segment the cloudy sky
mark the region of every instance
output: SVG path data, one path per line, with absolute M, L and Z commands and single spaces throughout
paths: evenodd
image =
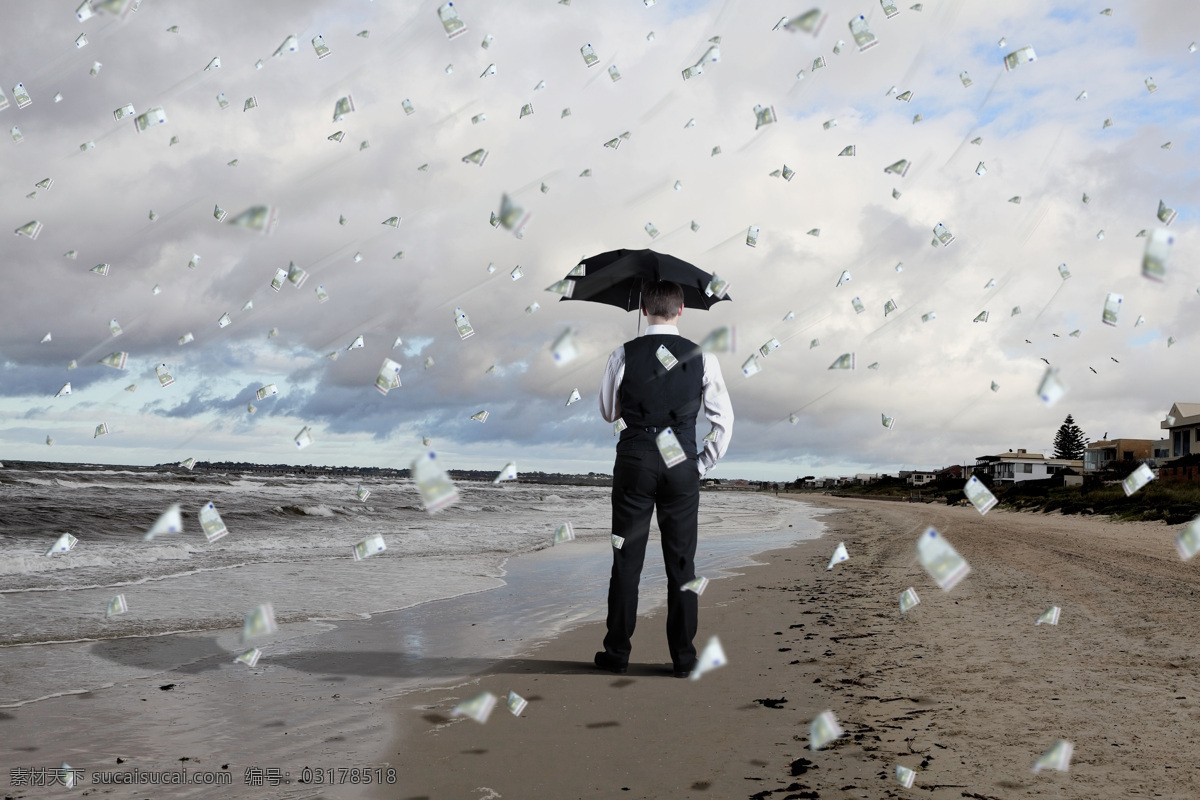
M 10 230 L 40 220 L 37 239 L 9 234 L 0 252 L 6 299 L 0 317 L 0 458 L 133 464 L 217 460 L 407 467 L 427 435 L 448 467 L 609 472 L 615 440 L 595 401 L 608 352 L 637 332 L 636 315 L 547 293 L 583 256 L 623 247 L 667 251 L 730 280 L 733 302 L 683 314 L 680 333 L 698 341 L 719 325 L 736 327 L 735 351 L 719 356 L 737 414 L 731 448 L 713 477 L 772 478 L 938 467 L 1013 448 L 1046 451 L 1067 412 L 1090 436 L 1155 438 L 1172 401 L 1200 401 L 1194 373 L 1200 348 L 1196 223 L 1200 197 L 1199 56 L 1200 6 L 1190 0 L 929 0 L 887 19 L 878 0 L 822 2 L 827 18 L 817 34 L 772 28 L 812 6 L 769 0 L 455 0 L 467 33 L 447 38 L 434 0 L 214 0 L 200 4 L 143 0 L 137 12 L 76 20 L 77 0 L 5 0 L 0 66 L 3 130 L 18 126 L 22 142 L 0 141 L 1 212 Z M 1159 200 L 1178 211 L 1166 281 L 1142 278 L 1143 230 L 1160 229 Z M 214 219 L 214 205 L 234 215 L 259 204 L 276 209 L 277 225 L 265 236 Z M 523 239 L 489 223 L 505 192 L 532 214 Z M 1036 396 L 1047 360 L 1057 369 L 1068 393 L 1051 408 Z M 162 107 L 168 122 L 140 133 L 113 111 Z M 373 385 L 384 357 L 402 362 L 402 387 L 382 396 Z M 548 346 L 570 327 L 581 355 L 559 367 Z M 310 273 L 305 285 L 271 290 L 272 275 L 292 262 Z M 681 74 L 717 37 L 721 59 L 687 82 Z M 772 336 L 783 344 L 747 379 L 740 365 Z M 860 53 L 847 24 L 861 13 L 879 43 Z M 1029 44 L 1038 58 L 1006 72 L 1003 56 Z M 1108 292 L 1124 296 L 1116 326 L 1100 321 Z M 461 341 L 453 323 L 459 305 L 477 332 Z M 114 350 L 129 353 L 124 372 L 97 363 Z M 755 105 L 772 106 L 778 121 L 756 129 Z M 948 246 L 930 246 L 938 222 L 956 237 Z M 355 110 L 334 123 L 335 102 L 350 95 Z M 855 370 L 827 369 L 842 353 L 855 353 Z M 315 443 L 299 451 L 292 437 L 309 425 Z M 19 110 L 12 87 L 21 82 L 33 103 Z M 254 401 L 257 387 L 277 383 L 278 397 Z M 912 162 L 903 178 L 883 170 L 901 158 Z M 176 382 L 161 388 L 153 368 L 162 363 Z M 320 34 L 331 52 L 320 60 L 309 41 Z M 482 167 L 462 159 L 480 147 L 489 153 Z M 600 60 L 589 69 L 579 51 L 587 43 Z M 300 48 L 271 57 L 290 34 Z M 757 247 L 746 246 L 747 227 L 760 227 Z M 628 131 L 617 150 L 603 144 Z

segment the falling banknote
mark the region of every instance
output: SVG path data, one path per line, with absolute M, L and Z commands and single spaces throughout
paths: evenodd
M 557 544 L 569 541 L 574 541 L 575 537 L 573 528 L 570 522 L 564 522 L 556 528 L 553 541 Z
M 721 327 L 712 331 L 700 344 L 700 350 L 705 353 L 730 353 L 734 351 L 736 338 L 735 329 L 731 327 Z
M 656 435 L 656 443 L 665 463 L 668 468 L 672 467 L 688 458 L 672 429 L 668 427 Z
M 1035 762 L 1032 769 L 1035 773 L 1045 769 L 1051 769 L 1064 772 L 1068 771 L 1070 762 L 1073 752 L 1073 744 L 1063 740 L 1059 740 Z
M 171 386 L 175 381 L 169 373 L 165 364 L 160 364 L 155 367 L 155 372 L 160 382 L 161 387 L 164 388 Z
M 70 534 L 64 533 L 58 537 L 52 546 L 45 554 L 45 556 L 51 556 L 57 553 L 65 553 L 74 548 L 77 542 L 77 538 Z
M 555 339 L 551 346 L 551 353 L 557 366 L 561 366 L 574 360 L 580 354 L 574 338 L 574 332 L 569 327 Z
M 245 665 L 249 667 L 254 667 L 257 663 L 263 652 L 258 648 L 254 648 L 237 656 L 234 661 Z
M 846 353 L 838 357 L 828 369 L 846 369 L 853 370 L 855 363 L 855 357 L 854 353 Z
M 719 298 L 724 297 L 728 290 L 730 283 L 722 279 L 714 272 L 705 290 L 706 296 L 715 296 Z
M 460 307 L 456 307 L 454 313 L 454 321 L 461 340 L 468 338 L 476 333 L 469 322 L 468 316 Z
M 497 702 L 497 697 L 489 692 L 484 691 L 465 701 L 456 706 L 451 713 L 451 717 L 467 716 L 482 724 L 486 723 Z
M 507 697 L 506 703 L 509 710 L 514 716 L 519 716 L 528 705 L 528 701 L 510 690 Z
M 1037 389 L 1040 400 L 1048 407 L 1053 407 L 1065 394 L 1068 389 L 1058 376 L 1058 370 L 1052 367 L 1048 367 Z
M 270 634 L 276 632 L 278 628 L 274 616 L 272 605 L 268 603 L 259 606 L 247 613 L 244 619 L 241 637 L 243 641 L 247 639 Z
M 1182 560 L 1190 560 L 1200 549 L 1200 516 L 1184 527 L 1175 540 L 1177 550 Z
M 1037 57 L 1032 46 L 1026 46 L 1010 53 L 1004 57 L 1004 64 L 1006 71 L 1010 71 L 1020 65 L 1036 61 Z
M 402 365 L 395 361 L 389 358 L 384 358 L 375 382 L 375 387 L 381 394 L 386 395 L 389 390 L 401 387 L 399 376 Z
M 97 362 L 124 371 L 127 360 L 128 352 L 114 352 L 103 358 Z
M 360 561 L 369 557 L 377 554 L 386 550 L 386 545 L 381 534 L 373 534 L 355 545 L 353 549 L 353 556 L 355 561 Z
M 706 577 L 699 577 L 687 582 L 680 587 L 681 591 L 691 591 L 698 595 L 702 595 L 709 582 Z
M 910 587 L 900 595 L 900 607 L 901 613 L 906 613 L 921 602 L 914 588 Z
M 968 481 L 963 490 L 967 498 L 980 514 L 984 515 L 998 503 L 997 499 L 983 483 L 973 476 Z
M 702 674 L 726 665 L 728 660 L 717 636 L 712 636 L 698 656 L 689 676 L 689 680 L 698 680 Z
M 1108 293 L 1105 300 L 1102 316 L 1102 322 L 1107 325 L 1116 327 L 1120 306 L 1123 301 L 1123 296 L 1115 293 Z
M 209 543 L 213 542 L 227 535 L 228 531 L 220 515 L 211 501 L 200 508 L 199 521 Z
M 294 436 L 294 442 L 298 449 L 303 449 L 311 445 L 314 441 L 311 429 L 309 426 L 305 426 Z
M 1150 467 L 1143 463 L 1138 466 L 1135 470 L 1122 481 L 1122 486 L 1126 495 L 1130 496 L 1145 486 L 1155 478 L 1154 474 Z
M 179 504 L 173 504 L 160 515 L 152 526 L 142 538 L 147 541 L 153 540 L 157 535 L 183 533 L 181 508 Z
M 1142 276 L 1160 282 L 1165 280 L 1168 262 L 1174 239 L 1173 235 L 1162 229 L 1155 229 L 1148 236 L 1144 252 L 1142 266 Z
M 773 352 L 781 347 L 781 344 L 778 339 L 773 337 L 763 344 L 759 349 L 760 354 L 764 357 L 768 356 Z
M 844 543 L 839 542 L 827 566 L 827 570 L 832 570 L 835 564 L 846 561 L 849 557 L 846 549 Z
M 1170 225 L 1172 221 L 1176 218 L 1177 214 L 1176 210 L 1166 205 L 1165 202 L 1160 199 L 1157 214 L 1158 219 L 1165 225 Z
M 1061 611 L 1058 606 L 1053 606 L 1039 616 L 1034 626 L 1043 624 L 1054 625 L 1058 624 Z
M 111 599 L 108 604 L 106 614 L 106 618 L 125 613 L 129 610 L 125 598 L 124 594 L 119 594 Z
M 810 750 L 819 750 L 830 744 L 843 735 L 843 730 L 839 725 L 832 711 L 827 710 L 817 716 L 810 725 Z
M 878 41 L 874 34 L 870 31 L 866 19 L 862 14 L 849 21 L 849 28 L 856 44 L 860 52 L 867 50 L 876 45 Z
M 773 106 L 768 106 L 756 105 L 753 110 L 756 117 L 756 130 L 767 124 L 775 123 L 777 119 Z
M 441 510 L 456 502 L 459 498 L 459 493 L 449 477 L 436 460 L 436 454 L 432 451 L 428 451 L 415 459 L 411 466 L 411 475 L 416 484 L 427 512 L 431 514 Z
M 933 527 L 928 527 L 918 540 L 917 547 L 918 559 L 927 572 L 943 590 L 949 590 L 962 580 L 970 571 L 969 565 Z
M 675 357 L 664 345 L 660 345 L 655 354 L 659 362 L 669 371 L 680 362 Z

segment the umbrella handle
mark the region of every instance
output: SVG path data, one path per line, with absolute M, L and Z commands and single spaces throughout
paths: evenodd
M 641 292 L 639 288 L 639 299 L 637 311 L 637 334 L 640 338 L 641 320 L 642 316 L 641 309 Z

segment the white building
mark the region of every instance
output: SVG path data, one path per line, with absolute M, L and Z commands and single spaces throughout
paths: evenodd
M 908 484 L 916 486 L 922 486 L 935 481 L 937 477 L 937 472 L 929 471 L 914 470 L 908 477 Z
M 1068 469 L 1081 473 L 1083 469 L 1083 460 L 1058 459 L 1048 458 L 1038 453 L 1029 453 L 1024 448 L 995 455 L 978 456 L 975 473 L 989 475 L 994 483 L 1015 483 L 1028 480 L 1043 480 Z

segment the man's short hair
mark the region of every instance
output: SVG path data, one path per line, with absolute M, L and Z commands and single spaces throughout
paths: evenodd
M 669 281 L 657 281 L 643 280 L 641 295 L 641 306 L 650 315 L 662 317 L 673 317 L 677 315 L 679 307 L 684 301 L 684 295 L 683 288 L 677 283 Z

